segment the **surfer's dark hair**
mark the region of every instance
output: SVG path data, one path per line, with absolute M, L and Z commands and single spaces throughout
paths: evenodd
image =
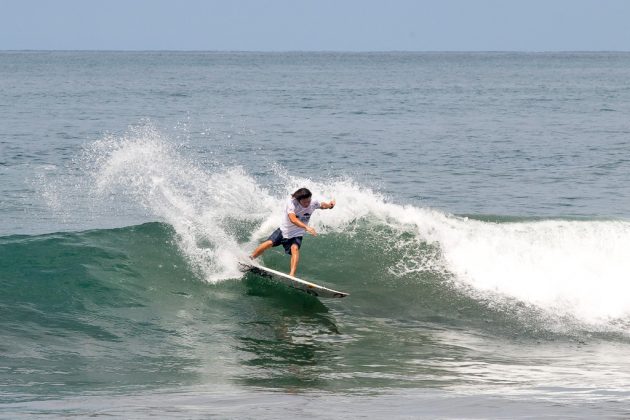
M 292 194 L 292 198 L 298 201 L 300 201 L 303 199 L 310 198 L 312 195 L 311 191 L 306 188 L 300 188 Z

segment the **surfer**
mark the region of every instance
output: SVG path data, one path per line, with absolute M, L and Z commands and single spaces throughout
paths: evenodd
M 313 236 L 317 236 L 316 230 L 308 225 L 310 218 L 315 210 L 320 209 L 333 209 L 336 203 L 334 199 L 328 202 L 322 202 L 312 199 L 312 193 L 306 188 L 300 188 L 292 194 L 291 198 L 287 202 L 280 227 L 273 232 L 266 241 L 262 243 L 255 249 L 250 258 L 254 259 L 261 255 L 268 249 L 279 245 L 283 245 L 285 252 L 291 256 L 290 271 L 290 275 L 294 276 L 296 271 L 299 259 L 299 251 L 304 233 L 307 232 Z

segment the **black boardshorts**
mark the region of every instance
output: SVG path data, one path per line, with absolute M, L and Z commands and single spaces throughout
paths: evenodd
M 272 240 L 272 246 L 275 247 L 282 244 L 285 250 L 285 253 L 291 255 L 291 245 L 296 244 L 299 250 L 300 246 L 301 248 L 302 236 L 287 239 L 283 237 L 282 233 L 280 228 L 278 228 L 269 236 L 268 240 Z

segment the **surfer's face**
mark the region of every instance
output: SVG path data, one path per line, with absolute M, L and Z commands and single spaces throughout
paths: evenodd
M 310 197 L 308 198 L 304 198 L 300 200 L 299 199 L 299 204 L 303 207 L 308 207 L 311 203 L 311 199 Z

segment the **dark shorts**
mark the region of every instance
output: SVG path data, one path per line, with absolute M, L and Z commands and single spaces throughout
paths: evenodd
M 269 236 L 268 240 L 272 240 L 272 246 L 275 247 L 282 244 L 285 250 L 285 253 L 291 255 L 291 245 L 296 244 L 299 250 L 300 246 L 301 248 L 302 236 L 287 239 L 283 237 L 281 230 L 278 228 Z

